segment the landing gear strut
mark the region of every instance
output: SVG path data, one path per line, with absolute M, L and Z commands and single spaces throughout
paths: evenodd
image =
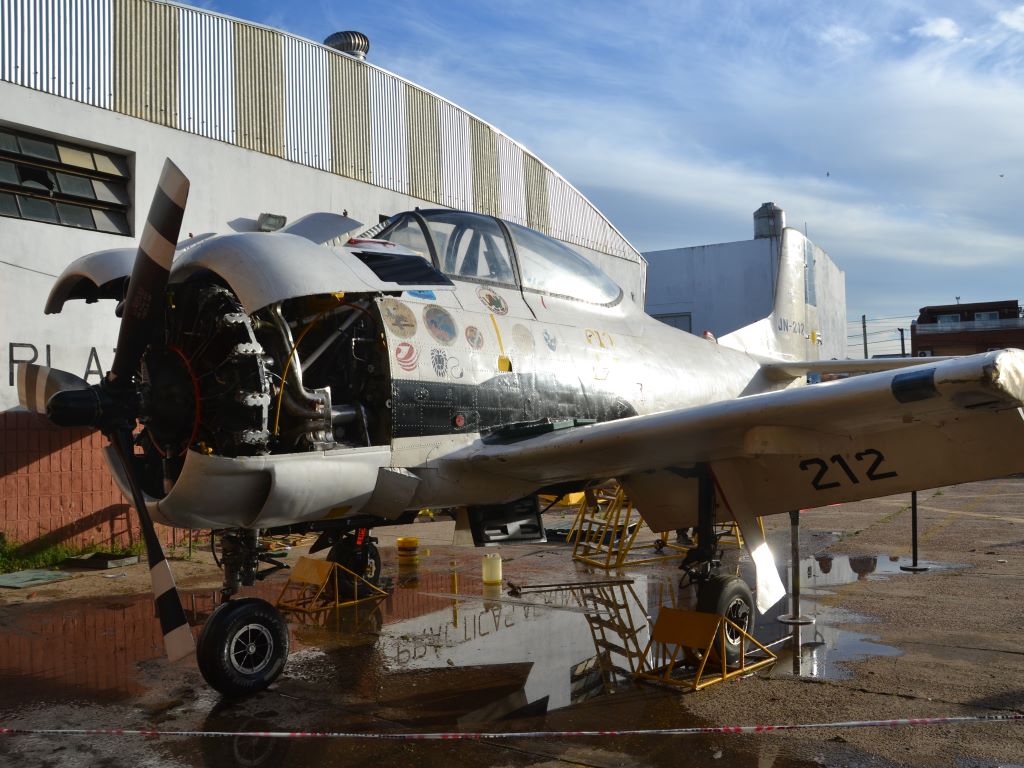
M 721 552 L 718 548 L 718 539 L 715 529 L 715 483 L 708 464 L 698 464 L 694 471 L 698 484 L 698 544 L 688 552 L 680 566 L 686 572 L 681 581 L 681 586 L 697 585 L 697 610 L 724 616 L 748 633 L 753 631 L 756 615 L 751 589 L 740 577 L 729 574 L 718 573 L 721 566 Z M 726 663 L 733 664 L 739 660 L 743 643 L 742 635 L 730 626 L 726 628 Z
M 220 532 L 220 556 L 218 560 L 216 539 L 212 544 L 215 558 L 225 573 L 221 596 L 222 601 L 207 620 L 199 637 L 196 654 L 200 672 L 211 687 L 228 697 L 240 697 L 253 694 L 265 689 L 281 674 L 288 655 L 289 639 L 287 624 L 278 610 L 268 602 L 259 598 L 229 599 L 243 586 L 249 586 L 285 566 L 260 544 L 259 531 L 251 529 L 235 529 Z M 260 571 L 260 563 L 270 566 Z

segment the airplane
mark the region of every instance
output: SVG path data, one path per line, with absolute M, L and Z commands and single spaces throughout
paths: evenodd
M 108 436 L 107 463 L 140 518 L 167 655 L 172 661 L 194 652 L 206 682 L 228 697 L 261 692 L 280 675 L 288 654 L 288 628 L 275 607 L 257 598 L 229 599 L 264 573 L 260 533 L 318 532 L 314 549 L 372 582 L 380 578 L 380 558 L 368 529 L 410 521 L 421 508 L 460 507 L 477 543 L 543 535 L 537 494 L 583 490 L 612 478 L 619 480 L 653 532 L 696 526 L 700 536 L 684 563 L 697 582 L 698 608 L 724 614 L 746 628 L 785 593 L 758 517 L 1024 471 L 1024 351 L 1006 350 L 952 359 L 805 360 L 804 248 L 783 248 L 771 315 L 716 340 L 692 335 L 654 320 L 593 263 L 563 243 L 525 226 L 476 213 L 446 209 L 405 211 L 336 248 L 329 239 L 360 224 L 331 214 L 282 231 L 202 236 L 177 245 L 190 183 L 167 159 L 138 248 L 98 252 L 72 262 L 54 284 L 44 310 L 55 314 L 69 300 L 118 299 L 119 337 L 111 371 L 96 386 L 60 370 L 24 363 L 17 374 L 20 402 L 59 426 L 93 426 Z M 215 531 L 224 578 L 223 600 L 194 640 L 152 522 Z M 741 579 L 719 573 L 714 523 L 727 514 L 738 523 L 756 569 L 754 593 Z M 864 372 L 861 376 L 806 386 L 808 373 Z M 729 653 L 738 652 L 740 637 L 730 637 Z

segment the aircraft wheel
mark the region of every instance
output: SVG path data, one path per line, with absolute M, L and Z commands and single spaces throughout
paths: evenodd
M 251 695 L 267 688 L 282 672 L 288 655 L 289 639 L 287 624 L 277 609 L 264 600 L 256 598 L 245 598 L 226 602 L 217 608 L 204 625 L 198 641 L 197 660 L 200 671 L 209 685 L 225 696 L 240 697 Z
M 333 546 L 329 552 L 326 559 L 339 564 L 359 575 L 375 586 L 379 586 L 381 575 L 381 559 L 379 551 L 375 544 L 368 541 L 362 545 L 363 553 L 362 557 L 357 556 L 356 545 L 349 539 L 343 539 Z M 345 582 L 351 584 L 351 578 L 346 578 Z M 341 575 L 347 577 L 346 573 Z
M 726 617 L 750 634 L 754 628 L 756 614 L 751 590 L 743 580 L 737 576 L 718 574 L 698 586 L 697 611 L 718 614 Z M 726 625 L 726 660 L 729 665 L 738 663 L 743 643 L 742 637 L 734 628 Z

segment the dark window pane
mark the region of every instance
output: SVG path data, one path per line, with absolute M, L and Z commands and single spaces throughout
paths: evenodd
M 21 182 L 20 181 L 14 164 L 6 161 L 0 161 L 0 182 L 17 185 Z
M 94 196 L 93 185 L 90 179 L 77 175 L 61 173 L 57 173 L 57 177 L 60 187 L 61 192 L 75 196 L 93 198 Z
M 131 202 L 123 183 L 115 182 L 110 182 L 96 179 L 92 182 L 96 198 L 102 201 L 127 205 Z
M 95 225 L 92 212 L 89 208 L 65 203 L 58 203 L 57 206 L 61 222 L 66 225 L 80 227 L 90 229 L 95 229 Z
M 18 164 L 17 168 L 22 185 L 28 188 L 49 192 L 56 188 L 56 179 L 53 173 L 39 167 L 23 164 Z
M 56 211 L 55 205 L 50 201 L 24 196 L 18 196 L 18 200 L 20 204 L 22 215 L 28 219 L 53 223 L 59 223 L 59 219 Z
M 59 161 L 57 151 L 55 146 L 52 142 L 20 136 L 19 139 L 22 153 L 28 156 L 36 157 L 54 161 Z
M 14 195 L 4 193 L 0 193 L 0 215 L 6 216 L 19 217 L 20 213 Z
M 97 229 L 101 231 L 114 233 L 118 234 L 129 235 L 130 233 L 126 216 L 122 212 L 113 211 L 95 210 L 94 215 Z
M 4 131 L 0 131 L 0 150 L 13 153 L 19 153 L 19 150 L 16 138 L 13 134 Z

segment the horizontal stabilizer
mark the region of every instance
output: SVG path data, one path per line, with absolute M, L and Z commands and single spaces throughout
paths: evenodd
M 894 370 L 907 367 L 922 365 L 930 365 L 955 358 L 949 357 L 906 357 L 904 358 L 887 358 L 828 360 L 807 360 L 770 363 L 762 366 L 762 371 L 770 380 L 779 381 L 794 379 L 811 373 L 826 374 L 858 374 Z

